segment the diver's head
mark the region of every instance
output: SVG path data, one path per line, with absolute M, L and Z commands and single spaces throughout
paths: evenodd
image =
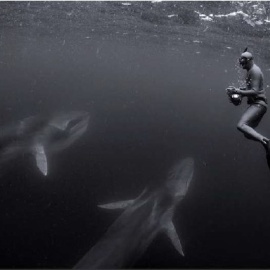
M 243 69 L 247 69 L 247 70 L 251 68 L 253 63 L 253 57 L 251 53 L 247 51 L 246 51 L 242 53 L 240 58 L 239 59 L 239 63 L 242 67 Z

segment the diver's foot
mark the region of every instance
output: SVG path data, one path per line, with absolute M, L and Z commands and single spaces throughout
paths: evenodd
M 266 156 L 267 163 L 270 170 L 270 153 L 267 153 Z
M 270 140 L 269 139 L 264 137 L 261 142 L 262 142 L 263 145 L 266 151 L 267 155 L 269 155 L 270 157 Z

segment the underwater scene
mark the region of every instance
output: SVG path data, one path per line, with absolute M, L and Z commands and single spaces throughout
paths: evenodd
M 270 114 L 267 110 L 266 98 L 270 98 L 270 2 L 266 1 L 75 1 L 0 1 L 0 8 L 0 216 L 0 268 L 79 269 L 164 268 L 270 268 L 270 173 L 267 149 L 270 136 Z M 260 111 L 240 125 L 249 107 L 255 106 Z M 229 98 L 228 87 L 242 98 L 237 104 Z M 253 140 L 248 133 L 248 127 L 255 128 L 258 139 Z

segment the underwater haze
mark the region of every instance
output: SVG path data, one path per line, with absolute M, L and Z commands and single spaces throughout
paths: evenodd
M 80 111 L 89 112 L 90 118 L 86 132 L 67 149 L 49 157 L 50 171 L 47 177 L 42 175 L 34 165 L 33 156 L 23 155 L 0 172 L 0 268 L 72 268 L 102 237 L 121 212 L 111 212 L 98 208 L 99 204 L 136 198 L 146 187 L 158 185 L 164 181 L 171 166 L 179 159 L 190 157 L 195 161 L 193 179 L 187 195 L 174 213 L 174 225 L 180 237 L 185 256 L 179 254 L 165 235 L 160 234 L 133 267 L 140 268 L 270 268 L 270 172 L 266 162 L 264 149 L 257 143 L 246 139 L 235 127 L 247 105 L 245 100 L 238 108 L 229 103 L 225 90 L 229 85 L 244 86 L 245 72 L 238 66 L 238 58 L 246 47 L 253 53 L 255 62 L 264 72 L 266 92 L 269 99 L 270 72 L 269 31 L 270 2 L 233 2 L 221 1 L 163 2 L 159 1 L 71 2 L 60 1 L 50 2 L 1 2 L 0 3 L 0 74 L 1 79 L 0 104 L 0 128 L 33 115 L 67 111 Z M 266 136 L 270 137 L 270 113 L 267 111 L 257 130 Z

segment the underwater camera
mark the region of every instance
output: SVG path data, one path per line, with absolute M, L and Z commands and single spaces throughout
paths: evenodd
M 238 105 L 240 105 L 242 100 L 242 96 L 240 94 L 236 94 L 236 93 L 231 94 L 230 91 L 231 90 L 235 89 L 235 87 L 231 87 L 231 86 L 226 89 L 230 100 L 233 104 L 237 106 Z

